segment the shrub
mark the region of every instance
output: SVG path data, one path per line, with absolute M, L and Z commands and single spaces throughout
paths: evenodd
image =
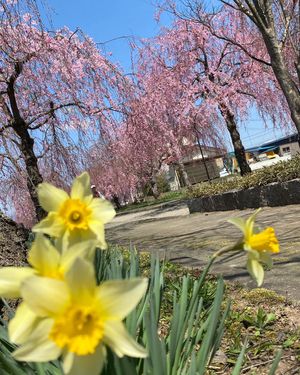
M 243 177 L 233 177 L 218 181 L 211 184 L 207 182 L 201 183 L 189 189 L 188 194 L 187 192 L 189 198 L 209 196 L 233 190 L 242 190 L 258 186 L 263 186 L 273 182 L 285 182 L 296 178 L 300 178 L 300 156 L 298 155 L 288 161 L 281 161 L 276 164 L 256 171 Z

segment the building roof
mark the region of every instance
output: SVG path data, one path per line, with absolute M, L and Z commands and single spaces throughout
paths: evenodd
M 271 151 L 276 149 L 280 146 L 286 144 L 296 142 L 298 142 L 298 133 L 294 133 L 294 134 L 279 138 L 275 140 L 269 141 L 259 146 L 254 147 L 246 149 L 247 152 L 262 152 Z

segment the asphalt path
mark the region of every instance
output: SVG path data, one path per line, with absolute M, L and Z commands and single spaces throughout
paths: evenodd
M 188 267 L 201 268 L 205 265 L 211 255 L 223 246 L 235 242 L 240 236 L 240 231 L 226 221 L 232 217 L 248 217 L 254 210 L 215 212 L 189 214 L 188 208 L 184 202 L 180 202 L 170 207 L 158 207 L 118 216 L 107 227 L 107 238 L 109 242 L 126 246 L 130 244 L 136 246 L 139 251 L 155 252 L 160 256 Z M 274 256 L 274 268 L 265 272 L 265 281 L 263 287 L 271 289 L 293 300 L 300 301 L 300 204 L 281 207 L 265 207 L 258 216 L 257 221 L 260 227 L 273 226 L 279 239 L 282 251 Z M 236 280 L 249 287 L 255 287 L 255 283 L 250 278 L 245 268 L 246 258 L 244 254 L 239 254 L 232 257 L 222 257 L 214 264 L 212 272 L 221 275 L 228 280 Z

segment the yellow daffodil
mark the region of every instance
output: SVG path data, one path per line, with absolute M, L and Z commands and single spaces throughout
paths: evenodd
M 90 176 L 85 172 L 74 180 L 71 190 L 70 197 L 66 192 L 47 183 L 40 184 L 38 188 L 38 196 L 40 204 L 44 210 L 48 212 L 47 217 L 33 227 L 33 231 L 47 234 L 55 238 L 62 238 L 64 242 L 68 241 L 73 244 L 82 240 L 97 239 L 101 248 L 106 248 L 104 232 L 104 224 L 112 220 L 115 215 L 115 211 L 111 203 L 103 199 L 93 197 L 90 186 Z
M 89 258 L 93 255 L 95 248 L 95 241 L 85 241 L 79 244 L 75 244 L 69 248 L 62 254 L 54 247 L 48 239 L 41 234 L 37 234 L 28 255 L 28 260 L 30 267 L 6 267 L 0 268 L 0 297 L 7 298 L 17 298 L 21 297 L 20 287 L 24 281 L 34 275 L 61 280 L 63 279 L 65 274 L 71 266 L 75 259 L 80 256 Z M 40 320 L 28 307 L 23 301 L 18 308 L 15 316 L 11 321 L 9 331 L 12 329 L 11 337 L 14 342 L 20 344 L 23 342 L 23 338 L 26 337 Z M 24 324 L 18 325 L 19 318 L 24 319 Z M 17 323 L 18 328 L 14 329 Z
M 33 329 L 23 334 L 22 340 L 23 344 L 13 354 L 16 359 L 21 361 L 38 362 L 54 360 L 61 356 L 63 357 L 63 368 L 65 373 L 72 375 L 78 374 L 99 375 L 106 359 L 106 345 L 120 357 L 126 355 L 134 357 L 146 357 L 146 352 L 127 332 L 122 321 L 136 306 L 146 291 L 147 285 L 147 279 L 138 279 L 105 281 L 97 287 L 92 264 L 81 258 L 77 258 L 65 276 L 65 281 L 35 276 L 26 279 L 21 286 L 21 293 L 24 301 L 29 307 L 40 319 Z M 9 331 L 12 338 L 22 325 L 27 325 L 26 316 L 22 316 L 17 312 L 13 327 Z M 32 322 L 29 316 L 28 325 Z
M 264 277 L 264 270 L 261 263 L 263 263 L 270 267 L 272 266 L 272 262 L 271 253 L 277 253 L 280 251 L 278 239 L 275 234 L 274 228 L 268 227 L 262 231 L 259 231 L 255 224 L 255 219 L 260 209 L 259 209 L 246 220 L 239 218 L 235 218 L 228 220 L 243 232 L 243 238 L 241 243 L 243 247 L 248 253 L 247 268 L 249 273 L 257 282 L 258 286 L 262 285 Z
M 20 285 L 25 279 L 33 275 L 37 275 L 57 279 L 63 279 L 65 273 L 77 257 L 81 256 L 90 258 L 93 254 L 96 245 L 96 241 L 84 241 L 68 248 L 62 253 L 56 249 L 46 237 L 41 234 L 37 234 L 35 239 L 28 254 L 28 262 L 31 267 L 4 267 L 0 268 L 0 297 L 7 298 L 20 298 Z

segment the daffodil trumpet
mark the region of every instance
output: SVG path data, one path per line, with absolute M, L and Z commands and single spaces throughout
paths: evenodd
M 247 220 L 240 218 L 234 218 L 227 221 L 233 224 L 242 231 L 243 237 L 240 243 L 242 247 L 242 249 L 246 251 L 248 255 L 247 264 L 247 269 L 250 274 L 256 281 L 258 286 L 262 285 L 264 278 L 264 269 L 262 264 L 266 264 L 270 269 L 272 266 L 272 260 L 271 255 L 280 251 L 279 243 L 273 227 L 268 227 L 261 231 L 259 229 L 255 224 L 255 220 L 257 215 L 261 209 L 257 209 Z

